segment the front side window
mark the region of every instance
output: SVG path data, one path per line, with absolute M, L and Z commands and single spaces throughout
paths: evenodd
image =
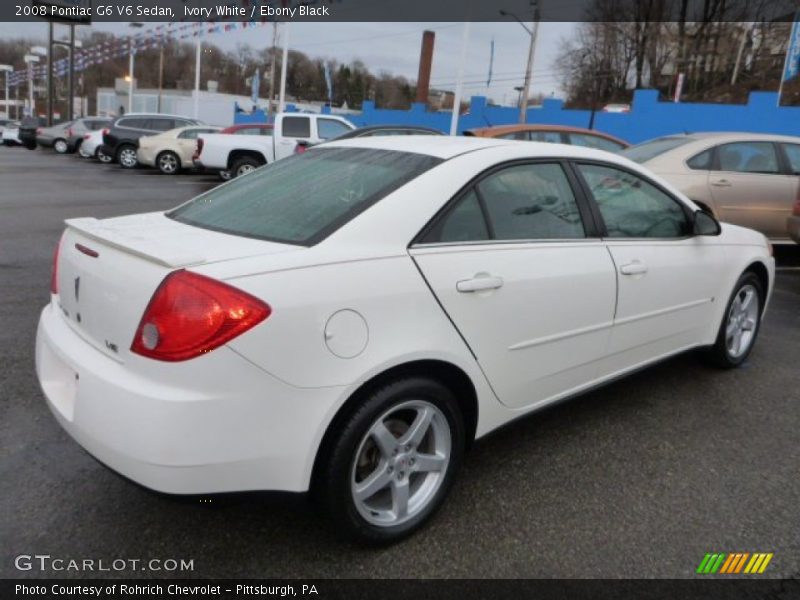
M 738 142 L 719 146 L 717 150 L 720 170 L 725 171 L 768 174 L 780 172 L 774 145 L 769 142 Z
M 422 243 L 452 243 L 482 241 L 490 239 L 486 221 L 477 195 L 474 189 L 470 189 L 443 218 L 439 220 L 423 239 Z
M 783 143 L 782 146 L 786 154 L 792 174 L 800 175 L 800 144 Z
M 330 139 L 343 134 L 351 130 L 351 129 L 341 122 L 333 119 L 320 118 L 317 122 L 318 136 L 322 139 Z
M 308 138 L 311 136 L 310 123 L 310 117 L 294 116 L 288 116 L 283 118 L 283 137 Z
M 644 163 L 690 142 L 694 140 L 687 136 L 675 136 L 658 138 L 635 145 L 621 151 L 622 155 L 631 160 L 638 163 Z
M 582 164 L 578 167 L 590 189 L 605 223 L 608 238 L 679 238 L 690 234 L 690 227 L 686 214 L 678 201 L 648 182 L 633 174 L 613 167 L 590 164 Z
M 187 224 L 241 236 L 300 245 L 313 245 L 389 194 L 441 162 L 439 158 L 413 153 L 357 148 L 317 148 L 272 163 L 246 176 L 214 189 L 167 213 L 168 217 Z

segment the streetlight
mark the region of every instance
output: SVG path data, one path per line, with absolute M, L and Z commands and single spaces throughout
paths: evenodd
M 531 0 L 531 6 L 533 10 L 533 17 L 532 28 L 530 28 L 515 14 L 501 9 L 499 12 L 501 16 L 509 16 L 516 20 L 525 30 L 529 34 L 530 38 L 529 50 L 523 87 L 520 103 L 519 123 L 525 123 L 529 96 L 529 92 L 535 52 L 538 28 L 539 14 L 538 4 L 537 0 Z
M 9 94 L 9 73 L 13 71 L 13 66 L 10 65 L 0 64 L 0 72 L 5 72 L 5 108 L 6 118 L 10 119 Z
M 129 71 L 128 75 L 129 87 L 128 112 L 129 113 L 133 112 L 134 75 L 134 59 L 136 50 L 134 45 L 133 34 L 129 38 Z M 143 27 L 143 22 L 130 22 L 129 25 L 132 28 L 139 28 Z

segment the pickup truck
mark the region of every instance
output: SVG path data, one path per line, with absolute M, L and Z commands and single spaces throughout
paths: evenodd
M 198 137 L 196 148 L 193 160 L 195 166 L 202 169 L 219 171 L 222 178 L 235 177 L 248 173 L 261 166 L 292 155 L 300 143 L 302 148 L 336 137 L 356 128 L 354 125 L 342 117 L 327 115 L 296 113 L 278 113 L 272 130 L 264 130 L 258 135 L 204 134 Z

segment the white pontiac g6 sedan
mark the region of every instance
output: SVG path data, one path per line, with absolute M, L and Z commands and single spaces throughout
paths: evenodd
M 42 312 L 36 341 L 36 370 L 50 409 L 71 436 L 101 462 L 150 489 L 179 494 L 256 490 L 310 491 L 345 532 L 367 543 L 391 542 L 414 531 L 442 504 L 470 442 L 517 417 L 641 367 L 692 348 L 702 348 L 716 365 L 735 368 L 751 353 L 773 285 L 774 263 L 768 242 L 760 233 L 718 222 L 661 179 L 627 159 L 597 150 L 563 145 L 471 138 L 402 136 L 335 141 L 263 167 L 169 211 L 106 219 L 69 219 L 54 258 L 51 301 Z

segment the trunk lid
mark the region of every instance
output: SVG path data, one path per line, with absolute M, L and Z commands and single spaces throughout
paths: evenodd
M 229 235 L 186 225 L 165 217 L 162 212 L 100 220 L 92 218 L 68 220 L 59 253 L 57 275 L 59 293 L 56 302 L 67 322 L 82 337 L 105 354 L 121 362 L 126 358 L 140 319 L 155 290 L 167 274 L 176 269 L 247 257 L 272 254 L 294 250 L 299 247 Z

